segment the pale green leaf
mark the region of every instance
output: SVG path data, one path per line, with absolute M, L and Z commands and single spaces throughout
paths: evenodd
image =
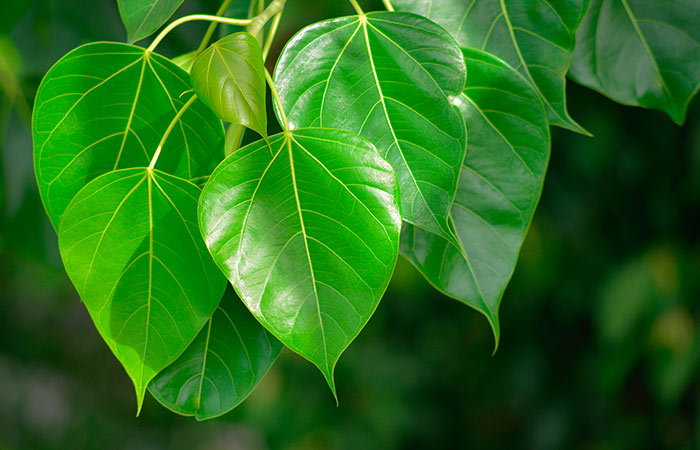
M 142 39 L 150 35 L 164 24 L 180 6 L 184 0 L 117 0 L 119 11 L 127 32 L 127 40 L 131 43 Z

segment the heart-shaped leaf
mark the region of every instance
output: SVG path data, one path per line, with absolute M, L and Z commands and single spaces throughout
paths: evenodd
M 208 420 L 229 412 L 249 396 L 272 366 L 283 347 L 280 342 L 267 332 L 253 317 L 230 287 L 211 319 L 184 353 L 153 380 L 149 388 L 156 399 L 168 408 L 182 415 L 193 416 L 198 420 Z
M 449 239 L 456 240 L 448 224 L 449 211 L 454 198 L 465 150 L 465 133 L 463 120 L 450 103 L 450 96 L 458 96 L 464 88 L 466 75 L 462 54 L 454 39 L 440 27 L 427 19 L 407 13 L 373 13 L 321 22 L 303 29 L 286 46 L 278 63 L 275 79 L 291 128 L 320 126 L 342 129 L 357 133 L 373 142 L 395 169 L 400 184 L 403 216 L 404 220 Z
M 127 32 L 127 38 L 128 42 L 132 43 L 142 39 L 150 35 L 166 22 L 179 7 L 184 0 L 117 0 L 119 11 Z
M 148 382 L 161 370 L 177 359 L 192 341 L 214 311 L 224 291 L 226 283 L 207 251 L 197 226 L 197 201 L 201 190 L 189 182 L 152 169 L 135 168 L 114 171 L 98 177 L 83 188 L 67 208 L 60 225 L 59 247 L 66 270 L 88 310 L 99 332 L 122 364 L 134 383 L 139 411 Z
M 468 127 L 468 151 L 462 171 L 459 188 L 452 210 L 453 223 L 462 244 L 457 247 L 442 238 L 407 224 L 402 234 L 401 251 L 440 291 L 477 309 L 487 317 L 492 326 L 497 344 L 499 337 L 498 309 L 503 292 L 513 272 L 519 252 L 541 193 L 550 150 L 550 138 L 546 112 L 535 90 L 521 75 L 500 59 L 476 49 L 463 49 L 469 75 L 466 88 L 458 103 Z
M 216 112 L 218 116 L 228 122 L 241 124 L 254 130 L 263 136 L 267 136 L 266 90 L 265 71 L 262 55 L 258 41 L 248 33 L 243 32 L 230 35 L 211 45 L 197 57 L 191 71 L 192 84 L 199 97 L 203 100 Z
M 60 218 L 68 204 L 81 188 L 97 176 L 116 169 L 148 166 L 165 131 L 188 98 L 182 98 L 183 92 L 191 90 L 188 74 L 163 57 L 131 45 L 115 43 L 95 43 L 82 46 L 70 52 L 52 67 L 43 80 L 38 91 L 33 116 L 34 160 L 38 185 L 45 207 L 54 227 L 58 226 Z M 179 177 L 192 180 L 209 175 L 224 156 L 224 132 L 220 119 L 200 101 L 195 101 L 180 119 L 165 143 L 157 165 L 159 169 Z
M 270 137 L 270 144 L 258 141 L 233 153 L 215 170 L 200 199 L 200 226 L 210 251 L 249 309 L 262 324 L 287 346 L 318 366 L 335 395 L 333 372 L 339 356 L 357 335 L 372 315 L 389 282 L 396 262 L 401 221 L 398 205 L 398 188 L 393 170 L 368 141 L 345 131 L 325 129 L 301 129 Z
M 598 91 L 620 103 L 665 111 L 678 125 L 684 122 L 689 103 L 700 87 L 700 2 L 693 0 L 679 0 L 668 2 L 648 0 L 618 0 L 612 1 L 592 0 L 589 11 L 577 35 L 577 45 L 570 74 L 575 81 Z
M 551 123 L 581 133 L 586 133 L 568 114 L 566 106 L 566 74 L 571 62 L 576 40 L 575 33 L 586 11 L 589 0 L 560 0 L 556 1 L 534 0 L 392 0 L 397 10 L 413 12 L 432 19 L 446 28 L 458 41 L 460 45 L 484 50 L 501 58 L 520 71 L 535 87 L 545 103 Z

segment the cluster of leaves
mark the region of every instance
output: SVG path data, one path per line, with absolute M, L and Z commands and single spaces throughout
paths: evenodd
M 498 308 L 541 193 L 550 151 L 550 124 L 586 133 L 567 113 L 565 93 L 566 74 L 618 101 L 664 110 L 679 124 L 700 82 L 700 58 L 692 57 L 700 46 L 700 6 L 692 2 L 661 10 L 653 1 L 637 0 L 548 2 L 544 0 L 385 0 L 387 11 L 366 13 L 352 0 L 356 15 L 324 21 L 303 29 L 285 46 L 272 77 L 264 65 L 284 7 L 284 0 L 249 2 L 249 19 L 219 19 L 232 5 L 226 0 L 216 16 L 189 16 L 172 23 L 146 48 L 115 42 L 88 43 L 66 54 L 46 75 L 37 94 L 33 119 L 36 176 L 44 206 L 58 234 L 64 265 L 100 333 L 134 382 L 139 410 L 147 389 L 169 409 L 204 420 L 230 411 L 253 391 L 285 345 L 319 367 L 335 396 L 333 372 L 338 359 L 372 316 L 391 278 L 399 254 L 403 255 L 440 291 L 484 313 L 499 340 Z M 160 41 L 177 24 L 200 19 L 250 27 L 207 46 L 213 26 L 198 49 L 172 61 L 153 52 Z M 183 0 L 117 0 L 130 43 L 148 37 L 168 20 Z M 267 84 L 283 133 L 268 137 Z M 239 149 L 243 127 L 258 133 L 262 139 Z

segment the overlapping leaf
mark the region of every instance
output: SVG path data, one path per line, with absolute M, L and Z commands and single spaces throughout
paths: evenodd
M 266 331 L 251 315 L 230 287 L 211 319 L 181 357 L 160 373 L 150 384 L 149 389 L 156 399 L 168 408 L 182 415 L 193 416 L 198 420 L 207 420 L 221 415 L 233 409 L 250 395 L 271 367 L 282 349 L 281 343 Z
M 196 214 L 199 189 L 191 183 L 158 171 L 142 168 L 116 170 L 96 178 L 82 189 L 67 208 L 60 226 L 59 245 L 65 268 L 88 310 L 99 332 L 122 364 L 134 383 L 140 410 L 147 385 L 158 372 L 177 359 L 192 341 L 214 311 L 224 291 L 226 283 L 207 251 L 198 229 Z
M 249 309 L 263 325 L 287 346 L 318 366 L 335 395 L 333 372 L 339 356 L 357 335 L 373 313 L 390 280 L 397 257 L 401 219 L 398 204 L 398 188 L 393 170 L 368 141 L 345 131 L 325 129 L 300 129 L 271 137 L 269 146 L 260 140 L 233 153 L 216 169 L 202 194 L 200 202 L 200 226 L 210 251 Z
M 128 42 L 132 43 L 150 35 L 166 22 L 179 7 L 184 0 L 117 0 L 120 14 L 126 29 Z
M 684 123 L 688 104 L 700 87 L 700 3 L 694 0 L 678 0 L 670 2 L 661 2 L 657 0 L 592 0 L 590 9 L 577 35 L 577 46 L 570 74 L 575 81 L 598 91 L 618 102 L 630 105 L 636 105 L 664 111 L 678 124 Z
M 449 211 L 453 201 L 464 156 L 465 131 L 463 121 L 450 103 L 450 96 L 458 96 L 464 88 L 466 74 L 460 50 L 453 38 L 435 23 L 413 14 L 397 13 L 373 13 L 322 22 L 303 29 L 286 46 L 277 66 L 275 79 L 292 128 L 312 126 L 331 127 L 356 132 L 374 143 L 395 169 L 400 183 L 403 216 L 406 221 L 449 239 L 455 239 L 448 223 Z
M 468 150 L 451 216 L 462 246 L 456 246 L 440 237 L 406 224 L 402 235 L 401 252 L 441 291 L 477 309 L 487 317 L 492 326 L 497 344 L 499 337 L 498 307 L 504 290 L 512 274 L 524 238 L 532 218 L 542 187 L 550 150 L 550 139 L 546 113 L 536 92 L 523 77 L 501 60 L 487 53 L 474 49 L 463 49 L 469 75 L 466 89 L 459 99 L 459 105 L 468 127 Z
M 148 165 L 167 127 L 188 98 L 181 98 L 184 91 L 191 90 L 188 74 L 164 58 L 138 47 L 116 43 L 95 43 L 82 46 L 70 52 L 52 67 L 42 82 L 37 95 L 33 116 L 34 157 L 37 180 L 44 205 L 55 228 L 68 204 L 82 187 L 97 176 L 115 169 Z M 192 180 L 209 175 L 224 155 L 224 133 L 220 119 L 200 101 L 195 101 L 178 122 L 166 142 L 157 167 L 168 173 Z
M 565 76 L 570 66 L 576 38 L 575 33 L 586 11 L 588 0 L 394 0 L 392 2 L 397 10 L 408 11 L 423 15 L 444 26 L 458 41 L 462 46 L 481 49 L 498 56 L 520 71 L 535 87 L 547 106 L 550 122 L 577 132 L 585 132 L 568 114 L 566 105 Z
M 251 34 L 243 32 L 230 35 L 218 41 L 210 46 L 196 58 L 191 70 L 191 75 L 193 86 L 198 95 L 223 119 L 231 123 L 241 124 L 254 130 L 263 136 L 267 136 L 266 92 L 265 69 L 259 43 Z

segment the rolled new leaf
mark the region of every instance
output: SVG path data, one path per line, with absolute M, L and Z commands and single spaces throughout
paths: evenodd
M 325 129 L 300 129 L 270 137 L 269 144 L 259 141 L 237 150 L 216 169 L 203 191 L 199 208 L 199 221 L 203 236 L 214 259 L 258 321 L 288 347 L 315 364 L 322 372 L 335 396 L 333 372 L 340 355 L 355 338 L 374 312 L 390 280 L 396 262 L 401 221 L 396 178 L 391 167 L 368 141 L 345 131 Z
M 220 300 L 226 285 L 225 280 L 209 255 L 198 229 L 196 216 L 199 188 L 189 182 L 159 171 L 143 168 L 116 170 L 98 177 L 83 188 L 68 206 L 61 222 L 59 236 L 59 247 L 66 270 L 101 335 L 122 364 L 133 381 L 140 411 L 147 386 L 155 375 L 179 357 L 209 319 Z

